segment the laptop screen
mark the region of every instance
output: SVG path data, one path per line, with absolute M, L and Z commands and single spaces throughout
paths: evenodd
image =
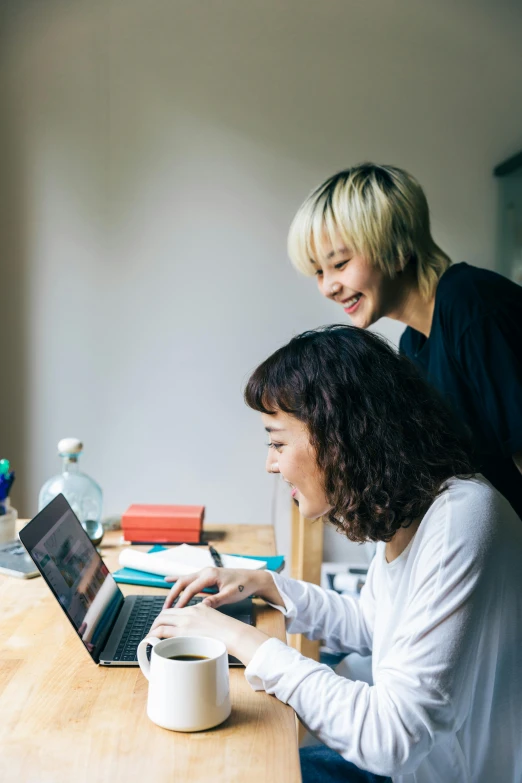
M 63 496 L 58 496 L 29 523 L 20 533 L 20 539 L 64 610 L 93 659 L 97 662 L 124 599 L 115 581 L 69 505 Z

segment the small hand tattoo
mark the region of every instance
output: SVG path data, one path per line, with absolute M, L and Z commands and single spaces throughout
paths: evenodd
M 239 592 L 242 592 L 244 590 L 244 586 L 243 585 L 239 585 L 238 588 Z

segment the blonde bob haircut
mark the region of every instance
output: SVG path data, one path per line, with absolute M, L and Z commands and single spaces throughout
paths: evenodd
M 290 227 L 288 241 L 288 253 L 293 264 L 300 272 L 310 276 L 316 272 L 319 255 L 341 242 L 392 278 L 409 264 L 414 264 L 418 287 L 423 298 L 430 299 L 441 276 L 451 263 L 450 258 L 440 249 L 431 236 L 429 210 L 425 194 L 415 178 L 402 169 L 392 166 L 363 163 L 335 174 L 312 192 L 299 209 Z

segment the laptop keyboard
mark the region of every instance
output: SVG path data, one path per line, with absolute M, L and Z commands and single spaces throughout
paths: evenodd
M 137 648 L 140 642 L 147 634 L 156 618 L 162 610 L 165 599 L 163 596 L 137 596 L 137 597 L 115 654 L 112 660 L 119 661 L 137 661 Z M 189 601 L 188 606 L 197 604 L 204 599 L 200 597 L 195 597 Z M 176 606 L 176 600 L 172 606 Z

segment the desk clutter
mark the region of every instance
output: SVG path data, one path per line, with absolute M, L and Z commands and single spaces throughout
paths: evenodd
M 120 554 L 119 563 L 123 567 L 112 573 L 116 582 L 171 589 L 173 583 L 165 581 L 165 576 L 179 577 L 200 570 L 205 567 L 214 565 L 211 555 L 208 550 L 188 545 L 182 545 L 168 549 L 160 545 L 155 545 L 147 553 L 126 547 Z M 223 567 L 232 568 L 265 569 L 277 572 L 283 571 L 284 566 L 284 556 L 269 556 L 263 557 L 222 554 Z M 214 588 L 209 588 L 204 592 L 214 592 Z
M 215 565 L 215 558 L 209 549 L 201 547 L 203 536 L 204 506 L 132 504 L 122 516 L 122 527 L 124 539 L 133 544 L 151 543 L 155 545 L 147 552 L 129 547 L 120 552 L 119 563 L 123 567 L 113 573 L 115 582 L 170 589 L 173 583 L 165 581 L 165 577 L 179 577 Z M 263 569 L 281 571 L 284 567 L 284 556 L 265 557 L 248 557 L 232 554 L 221 554 L 219 561 L 223 567 L 234 568 Z M 165 544 L 180 544 L 168 549 Z M 214 588 L 207 588 L 205 592 L 215 592 Z
M 201 543 L 205 510 L 205 506 L 189 505 L 132 504 L 124 513 L 121 521 L 124 539 L 132 543 L 169 544 L 182 543 Z

